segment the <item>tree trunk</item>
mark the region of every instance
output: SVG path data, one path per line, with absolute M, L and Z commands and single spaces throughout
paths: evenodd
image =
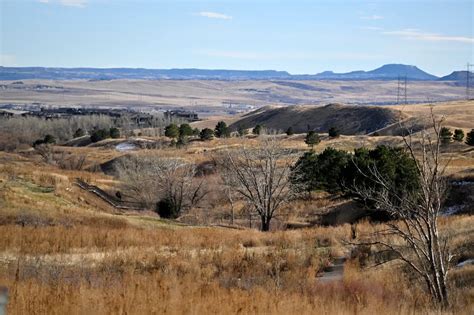
M 261 222 L 262 220 L 261 227 L 261 231 L 264 231 L 265 232 L 270 230 L 270 218 L 264 217 L 266 216 L 261 216 Z

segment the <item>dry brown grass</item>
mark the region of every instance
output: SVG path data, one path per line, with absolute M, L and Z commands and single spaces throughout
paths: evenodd
M 285 314 L 292 313 L 351 314 L 355 312 L 393 314 L 426 314 L 434 312 L 419 285 L 403 277 L 397 264 L 362 271 L 355 262 L 346 264 L 343 282 L 321 283 L 316 275 L 334 257 L 344 254 L 335 251 L 342 238 L 349 234 L 349 226 L 268 233 L 251 230 L 241 231 L 213 228 L 151 229 L 104 224 L 100 226 L 77 225 L 73 227 L 39 227 L 0 226 L 0 282 L 10 287 L 9 312 L 16 314 L 63 314 L 69 312 L 76 314 L 88 313 L 95 314 L 125 313 L 132 314 L 155 313 L 274 313 Z M 455 288 L 454 292 L 457 302 L 456 313 L 464 314 L 471 306 L 468 293 Z M 361 231 L 374 228 L 363 225 Z
M 74 178 L 79 177 L 105 188 L 116 189 L 116 179 L 100 173 L 66 170 L 45 164 L 32 154 L 9 154 L 1 152 L 0 160 L 0 283 L 10 289 L 9 314 L 147 314 L 151 313 L 192 314 L 208 313 L 347 314 L 436 314 L 422 288 L 421 284 L 403 272 L 401 264 L 391 263 L 368 269 L 360 266 L 358 257 L 346 264 L 343 281 L 322 283 L 316 275 L 335 258 L 348 255 L 353 249 L 342 241 L 351 236 L 351 226 L 347 224 L 334 227 L 320 227 L 262 233 L 253 229 L 237 230 L 217 227 L 185 226 L 175 222 L 161 220 L 151 213 L 119 213 L 104 202 L 91 196 L 74 185 Z M 246 145 L 256 145 L 258 139 L 232 139 L 195 142 L 182 149 L 143 150 L 135 154 L 158 154 L 162 156 L 179 157 L 198 163 L 210 160 L 214 151 Z M 473 216 L 454 216 L 441 219 L 442 233 L 450 234 L 457 259 L 473 256 L 474 220 Z M 453 308 L 444 314 L 469 314 L 474 307 L 474 269 L 469 266 L 453 269 L 451 281 Z M 282 221 L 291 219 L 298 222 L 340 202 L 324 194 L 315 194 L 312 198 L 295 201 L 285 209 Z M 400 141 L 395 137 L 347 137 L 322 142 L 315 150 L 323 150 L 325 146 L 352 148 L 362 142 L 373 147 L 379 143 Z M 101 163 L 123 154 L 112 149 L 87 147 L 62 149 L 87 155 L 90 164 Z M 452 160 L 452 173 L 457 175 L 474 167 L 472 151 L 456 151 L 445 155 Z M 307 149 L 300 134 L 281 138 L 285 146 L 300 150 Z M 200 210 L 220 216 L 229 209 L 217 196 L 215 203 L 207 205 Z M 364 222 L 357 225 L 358 234 L 367 234 L 381 227 Z M 213 193 L 219 193 L 217 175 L 207 176 Z

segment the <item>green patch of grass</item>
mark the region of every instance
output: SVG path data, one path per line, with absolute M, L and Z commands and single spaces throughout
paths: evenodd
M 55 188 L 53 187 L 46 187 L 42 186 L 29 182 L 26 181 L 22 183 L 28 190 L 34 193 L 51 193 L 55 191 Z

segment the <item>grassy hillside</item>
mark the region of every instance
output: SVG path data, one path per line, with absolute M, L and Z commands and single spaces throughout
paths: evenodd
M 367 269 L 362 267 L 367 253 L 357 254 L 345 266 L 340 280 L 326 282 L 319 277 L 336 258 L 350 254 L 351 247 L 343 242 L 352 234 L 350 224 L 265 233 L 250 229 L 240 230 L 201 226 L 185 226 L 162 220 L 148 213 L 117 213 L 106 204 L 82 191 L 72 183 L 75 177 L 82 177 L 103 187 L 111 179 L 103 174 L 80 171 L 66 171 L 39 162 L 33 157 L 26 158 L 19 155 L 0 153 L 0 282 L 10 289 L 8 312 L 14 314 L 102 314 L 121 313 L 134 314 L 157 313 L 259 313 L 266 314 L 313 313 L 315 309 L 328 314 L 378 313 L 383 314 L 427 314 L 435 311 L 430 308 L 430 301 L 421 289 L 421 284 L 401 276 L 402 265 L 394 262 Z M 468 315 L 472 304 L 472 266 L 454 269 L 452 273 L 452 299 L 457 303 L 451 312 Z M 473 216 L 455 216 L 442 219 L 442 232 L 452 235 L 452 245 L 470 255 L 468 248 L 472 246 Z M 331 205 L 332 201 L 323 197 L 291 204 L 295 215 L 314 211 Z M 381 226 L 362 221 L 357 227 L 359 234 L 368 233 Z M 185 156 L 189 151 L 176 150 L 174 154 Z M 211 211 L 222 212 L 223 208 L 217 204 Z M 217 140 L 212 146 L 224 145 Z
M 251 128 L 258 124 L 263 125 L 268 128 L 279 130 L 285 130 L 291 127 L 298 133 L 314 130 L 318 132 L 327 132 L 329 128 L 335 127 L 343 134 L 365 134 L 384 127 L 397 121 L 400 116 L 400 112 L 382 107 L 354 106 L 350 106 L 338 104 L 330 104 L 325 106 L 270 107 L 266 107 L 243 116 L 243 118 L 231 124 L 232 128 L 237 129 L 239 126 L 245 128 Z
M 212 162 L 219 151 L 231 148 L 256 147 L 266 136 L 248 136 L 206 141 L 194 140 L 179 148 L 167 146 L 120 153 L 111 143 L 130 139 L 106 140 L 84 147 L 53 146 L 65 155 L 83 156 L 87 159 L 82 169 L 68 169 L 44 160 L 33 148 L 7 153 L 0 150 L 0 284 L 9 288 L 8 314 L 193 314 L 197 313 L 290 314 L 311 314 L 315 312 L 331 314 L 471 314 L 474 298 L 474 266 L 465 262 L 474 257 L 474 184 L 474 150 L 465 143 L 452 143 L 443 149 L 441 160 L 450 162 L 446 174 L 457 183 L 450 193 L 446 206 L 463 209 L 458 214 L 440 217 L 440 235 L 448 236 L 453 255 L 449 280 L 452 308 L 445 312 L 434 309 L 421 281 L 404 272 L 405 266 L 395 261 L 378 264 L 384 254 L 378 246 L 354 247 L 348 243 L 356 232 L 356 241 L 365 235 L 383 229 L 385 225 L 364 220 L 354 223 L 356 209 L 353 201 L 343 196 L 317 191 L 308 196 L 302 196 L 285 205 L 274 219 L 272 232 L 260 232 L 258 218 L 249 216 L 244 201 L 236 200 L 232 208 L 235 212 L 234 226 L 229 225 L 231 206 L 224 194 L 220 174 L 211 172 L 201 175 L 208 192 L 202 203 L 188 210 L 177 220 L 162 219 L 153 210 L 129 211 L 114 208 L 99 197 L 78 187 L 75 183 L 77 177 L 112 194 L 124 189 L 120 179 L 103 173 L 99 166 L 126 154 L 147 155 L 178 158 L 200 165 Z M 379 123 L 395 119 L 401 109 L 405 119 L 416 119 L 428 113 L 429 107 L 424 104 L 411 107 L 356 107 L 337 105 L 313 107 L 270 108 L 277 114 L 265 117 L 283 125 L 291 115 L 304 128 L 308 116 L 325 128 L 324 121 L 334 122 L 343 119 L 348 131 L 367 132 L 366 122 L 372 124 L 369 129 L 377 128 Z M 320 143 L 313 148 L 318 153 L 328 147 L 349 150 L 360 147 L 372 148 L 381 144 L 397 146 L 403 144 L 400 136 L 343 135 L 334 139 L 322 134 Z M 460 102 L 435 106 L 435 115 L 445 115 L 447 126 L 469 129 L 474 113 L 472 103 Z M 301 153 L 309 151 L 302 132 L 289 136 L 282 134 L 277 136 L 282 146 Z M 327 281 L 324 276 L 341 257 L 348 259 L 336 280 Z M 254 115 L 268 115 L 262 110 L 243 118 L 251 120 Z M 163 140 L 158 137 L 148 137 L 157 141 Z

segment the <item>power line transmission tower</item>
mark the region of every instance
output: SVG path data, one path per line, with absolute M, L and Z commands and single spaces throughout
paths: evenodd
M 404 83 L 404 102 L 405 104 L 409 103 L 407 101 L 407 77 L 405 74 Z
M 466 99 L 469 100 L 470 100 L 470 84 L 471 86 L 470 79 L 470 67 L 473 66 L 474 66 L 472 63 L 471 65 L 468 61 L 467 65 L 466 78 Z
M 397 105 L 401 104 L 400 103 L 400 76 L 398 76 L 397 85 Z

